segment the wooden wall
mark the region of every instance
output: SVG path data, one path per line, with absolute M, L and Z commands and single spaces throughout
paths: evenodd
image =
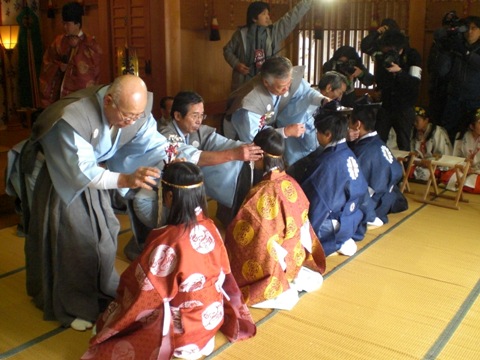
M 246 10 L 250 2 L 243 0 L 128 0 L 134 3 L 147 4 L 151 16 L 145 19 L 149 24 L 150 48 L 152 55 L 152 73 L 148 85 L 158 99 L 162 96 L 175 94 L 181 90 L 194 90 L 201 94 L 207 103 L 220 103 L 228 97 L 232 70 L 223 58 L 223 47 L 228 41 L 237 27 L 245 23 Z M 412 46 L 419 50 L 423 59 L 423 77 L 420 103 L 427 102 L 428 76 L 426 69 L 426 61 L 432 41 L 433 32 L 440 24 L 443 14 L 454 8 L 460 16 L 480 14 L 480 0 L 461 1 L 457 0 L 410 0 L 410 12 L 408 33 Z M 111 32 L 109 23 L 111 18 L 110 1 L 102 0 L 84 0 L 87 12 L 83 20 L 83 26 L 86 32 L 96 35 L 97 39 L 104 49 L 104 69 L 101 80 L 106 83 L 110 82 L 115 75 L 113 68 L 115 59 L 112 47 Z M 61 31 L 61 7 L 69 0 L 57 0 L 53 2 L 58 10 L 55 19 L 47 19 L 46 14 L 47 0 L 40 0 L 42 36 L 45 46 L 51 42 L 54 36 Z M 274 20 L 282 15 L 298 1 L 295 0 L 271 0 L 272 16 Z M 220 41 L 209 41 L 210 24 L 213 14 L 218 18 L 220 33 Z M 292 58 L 291 46 L 284 55 Z M 158 111 L 158 104 L 155 104 L 154 113 Z

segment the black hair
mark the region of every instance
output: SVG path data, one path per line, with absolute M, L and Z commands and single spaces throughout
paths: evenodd
M 379 40 L 379 45 L 380 49 L 387 48 L 393 48 L 398 51 L 407 47 L 408 43 L 407 37 L 399 30 L 387 30 Z
M 400 30 L 400 28 L 398 24 L 394 19 L 390 18 L 384 18 L 381 23 L 380 26 L 388 26 L 388 30 Z
M 346 57 L 350 60 L 355 60 L 356 64 L 360 64 L 361 66 L 362 62 L 361 59 L 355 48 L 354 48 L 350 46 L 346 45 L 338 48 L 333 54 L 332 59 L 334 60 L 338 60 L 342 57 Z
M 246 19 L 246 25 L 249 26 L 253 24 L 254 24 L 254 19 L 256 20 L 259 14 L 260 14 L 266 9 L 270 11 L 270 7 L 268 3 L 261 1 L 255 1 L 251 3 L 250 4 L 247 10 Z
M 331 85 L 332 90 L 336 90 L 341 88 L 343 83 L 347 85 L 348 85 L 348 81 L 346 77 L 342 74 L 338 72 L 334 71 L 327 71 L 321 78 L 318 85 L 319 89 L 323 89 L 322 90 L 326 89 L 327 85 Z
M 273 128 L 269 126 L 265 127 L 257 133 L 253 140 L 254 143 L 261 148 L 264 152 L 263 161 L 264 159 L 264 171 L 269 172 L 272 168 L 276 167 L 282 172 L 285 168 L 285 163 L 283 157 L 285 149 L 285 140 L 282 135 Z M 273 155 L 273 157 L 268 155 Z
M 176 186 L 185 186 L 199 184 L 203 182 L 204 178 L 203 174 L 198 166 L 189 162 L 175 162 L 165 166 L 162 177 L 162 193 L 171 192 L 173 196 L 172 203 L 166 222 L 169 225 L 175 225 L 184 224 L 185 229 L 192 227 L 197 223 L 195 209 L 199 207 L 203 210 L 205 216 L 208 216 L 208 212 L 206 198 L 205 189 L 203 184 L 193 188 L 181 188 Z
M 332 136 L 331 142 L 338 141 L 346 137 L 347 133 L 348 125 L 348 117 L 345 113 L 341 112 L 319 112 L 314 115 L 314 121 L 315 127 L 317 131 L 323 134 L 330 132 Z
M 480 119 L 480 118 L 477 114 L 480 112 L 480 108 L 476 108 L 478 109 L 468 111 L 464 118 L 462 119 L 463 121 L 461 122 L 460 129 L 457 135 L 456 140 L 460 140 L 464 138 L 465 133 L 469 131 L 470 129 L 471 131 L 470 126 L 475 124 L 476 121 Z
M 166 110 L 166 102 L 170 100 L 174 100 L 174 97 L 170 96 L 165 96 L 160 99 L 160 107 L 165 110 Z
M 377 113 L 377 109 L 371 106 L 361 106 L 355 107 L 352 113 L 352 121 L 361 121 L 366 131 L 372 132 L 371 131 L 375 130 L 376 118 Z
M 193 105 L 204 102 L 202 97 L 198 93 L 191 91 L 181 91 L 174 97 L 172 106 L 171 111 L 171 118 L 174 119 L 174 113 L 179 112 L 183 118 L 186 116 L 189 110 L 191 105 Z
M 480 27 L 480 17 L 478 16 L 468 16 L 462 21 L 464 22 L 466 26 L 470 26 L 471 23 L 475 24 L 479 29 Z

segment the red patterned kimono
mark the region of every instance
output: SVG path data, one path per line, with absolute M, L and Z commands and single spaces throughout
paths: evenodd
M 100 63 L 102 52 L 101 48 L 93 36 L 82 33 L 77 37 L 68 37 L 64 35 L 59 35 L 45 52 L 39 78 L 39 83 L 42 107 L 46 107 L 57 100 L 75 91 L 97 84 L 100 72 Z M 61 63 L 68 64 L 65 72 L 60 71 Z
M 165 227 L 153 230 L 147 240 L 147 245 L 141 254 L 122 274 L 116 298 L 104 313 L 99 316 L 96 325 L 97 334 L 91 340 L 89 349 L 81 359 L 169 359 L 173 356 L 197 358 L 207 354 L 200 352 L 206 347 L 212 346 L 209 351 L 213 351 L 213 340 L 217 331 L 221 330 L 231 341 L 249 338 L 255 334 L 256 328 L 233 277 L 230 273 L 229 261 L 220 235 L 213 222 L 201 213 L 197 216 L 198 225 L 186 230 L 182 225 Z
M 309 202 L 300 186 L 293 178 L 284 173 L 272 172 L 266 178 L 251 189 L 237 215 L 227 229 L 225 245 L 229 255 L 232 272 L 243 294 L 245 300 L 248 305 L 254 305 L 264 301 L 274 299 L 285 291 L 289 289 L 292 281 L 296 278 L 302 265 L 320 273 L 325 271 L 325 257 L 322 246 L 309 223 L 308 218 Z

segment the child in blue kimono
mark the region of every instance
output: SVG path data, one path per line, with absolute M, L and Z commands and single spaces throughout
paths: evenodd
M 347 144 L 346 140 L 348 117 L 347 112 L 331 111 L 320 108 L 314 117 L 319 144 L 325 149 L 315 157 L 302 182 L 301 186 L 310 202 L 309 215 L 310 222 L 322 244 L 326 255 L 332 254 L 336 252 L 348 256 L 353 255 L 357 249 L 356 241 L 363 240 L 366 229 L 365 214 L 362 208 L 364 200 L 368 193 L 368 186 L 359 166 L 356 157 Z
M 403 177 L 402 166 L 395 158 L 385 143 L 380 138 L 375 130 L 376 114 L 378 105 L 369 103 L 369 99 L 365 99 L 362 103 L 356 102 L 352 115 L 349 120 L 349 129 L 358 132 L 358 138 L 348 144 L 356 156 L 361 170 L 368 184 L 369 195 L 375 211 L 376 220 L 372 225 L 380 226 L 388 222 L 387 214 L 399 212 L 408 209 L 408 203 L 406 199 L 400 191 L 398 184 Z

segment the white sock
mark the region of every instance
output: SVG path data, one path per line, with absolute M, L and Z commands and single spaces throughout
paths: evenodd
M 384 225 L 383 221 L 377 217 L 376 217 L 373 222 L 367 222 L 367 226 L 372 227 L 380 227 Z
M 339 253 L 346 256 L 351 256 L 355 254 L 357 250 L 357 246 L 354 240 L 352 239 L 348 239 L 348 240 L 344 242 L 338 251 L 338 253 Z
M 93 327 L 93 324 L 90 322 L 82 319 L 76 318 L 77 319 L 73 320 L 70 326 L 75 330 L 80 331 L 84 331 Z

